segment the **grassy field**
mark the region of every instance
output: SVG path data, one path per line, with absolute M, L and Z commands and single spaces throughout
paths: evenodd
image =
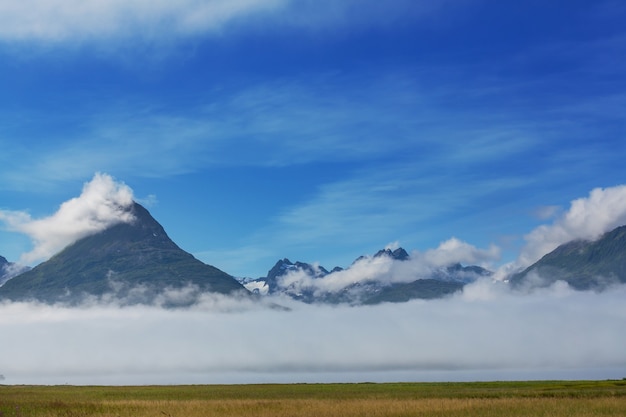
M 302 384 L 159 386 L 102 387 L 97 386 L 0 386 L 0 417 L 105 416 L 161 417 L 232 416 L 424 416 L 545 416 L 556 417 L 626 416 L 626 380 L 614 381 L 563 381 L 517 382 L 351 384 Z

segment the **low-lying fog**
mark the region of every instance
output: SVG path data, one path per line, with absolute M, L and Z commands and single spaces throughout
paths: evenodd
M 447 299 L 362 307 L 306 305 L 285 300 L 273 300 L 291 310 L 272 309 L 266 304 L 208 296 L 197 305 L 187 309 L 166 309 L 156 306 L 123 307 L 96 302 L 73 308 L 25 303 L 0 303 L 0 373 L 7 384 L 156 384 L 290 382 L 545 379 L 602 379 L 626 377 L 626 285 L 601 293 L 572 291 L 563 283 L 528 294 L 511 293 L 505 284 L 485 280 L 466 286 L 464 292 Z

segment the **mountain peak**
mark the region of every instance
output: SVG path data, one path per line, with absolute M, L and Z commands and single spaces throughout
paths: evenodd
M 263 279 L 268 287 L 268 293 L 274 293 L 280 290 L 279 277 L 286 275 L 290 272 L 303 271 L 314 277 L 320 277 L 329 274 L 328 270 L 321 266 L 314 266 L 308 263 L 297 261 L 293 263 L 287 258 L 283 258 L 277 262 L 268 272 L 266 277 Z
M 400 247 L 392 251 L 392 250 L 388 248 L 381 250 L 380 250 L 374 255 L 374 259 L 375 258 L 383 256 L 387 256 L 395 260 L 399 260 L 401 261 L 408 260 L 409 258 L 409 254 L 404 249 Z
M 168 289 L 178 289 L 190 286 L 200 292 L 207 291 L 228 294 L 245 289 L 233 277 L 212 266 L 203 263 L 178 247 L 168 236 L 163 228 L 144 207 L 134 202 L 129 208 L 133 216 L 133 221 L 118 223 L 100 232 L 80 239 L 67 247 L 47 261 L 0 286 L 0 297 L 16 300 L 36 299 L 44 302 L 75 301 L 85 294 L 99 296 L 109 292 L 118 292 L 121 297 L 126 299 L 137 292 L 132 290 L 140 288 L 141 296 L 128 302 L 150 302 L 157 295 Z

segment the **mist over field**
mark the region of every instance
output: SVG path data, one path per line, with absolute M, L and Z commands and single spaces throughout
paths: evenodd
M 623 303 L 626 287 L 619 286 L 602 293 L 573 291 L 560 282 L 548 288 L 525 294 L 511 292 L 506 285 L 486 280 L 467 285 L 462 293 L 446 299 L 360 307 L 308 305 L 281 299 L 271 300 L 290 310 L 273 308 L 268 304 L 210 296 L 189 309 L 165 309 L 158 306 L 121 306 L 100 301 L 87 302 L 76 308 L 28 303 L 4 303 L 0 305 L 1 362 L 0 373 L 8 384 L 148 384 L 363 381 L 521 379 L 594 379 L 626 377 L 626 308 Z

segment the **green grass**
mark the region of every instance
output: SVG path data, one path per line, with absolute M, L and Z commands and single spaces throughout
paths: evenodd
M 522 382 L 426 383 L 352 384 L 279 384 L 243 385 L 146 386 L 111 387 L 95 386 L 0 386 L 0 417 L 105 416 L 169 416 L 173 417 L 218 416 L 469 416 L 477 415 L 486 416 L 626 416 L 626 381 L 556 381 Z

